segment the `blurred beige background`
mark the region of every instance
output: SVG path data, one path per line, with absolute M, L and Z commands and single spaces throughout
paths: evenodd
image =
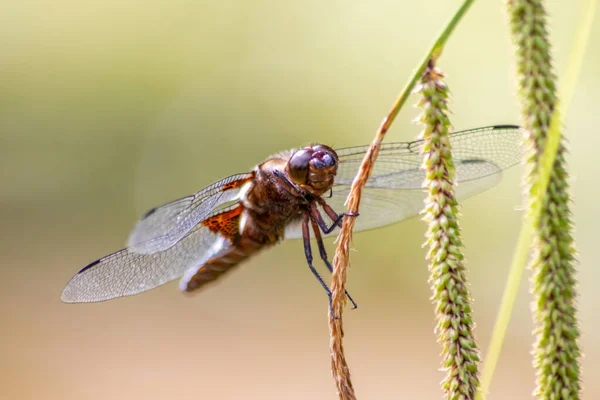
M 52 2 L 25 0 L 0 4 L 0 296 L 1 330 L 0 399 L 335 399 L 329 368 L 326 296 L 306 267 L 300 241 L 287 242 L 253 259 L 219 285 L 190 298 L 179 293 L 175 282 L 138 296 L 91 305 L 64 305 L 59 300 L 61 289 L 73 273 L 92 261 L 121 247 L 138 216 L 150 207 L 197 190 L 223 176 L 247 170 L 273 152 L 317 141 L 340 147 L 367 143 L 412 71 L 459 1 L 206 1 L 59 0 Z M 423 248 L 424 225 L 416 218 L 397 225 L 356 235 L 348 287 L 360 308 L 345 314 L 347 352 L 359 399 L 441 398 L 439 361 Z M 565 128 L 570 144 L 577 246 L 580 252 L 580 300 L 585 398 L 600 398 L 599 331 L 598 315 L 600 274 L 593 257 L 597 253 L 600 219 L 597 203 L 598 96 L 600 92 L 600 26 L 596 24 Z M 508 37 L 503 2 L 477 2 L 452 38 L 440 63 L 453 94 L 453 124 L 458 129 L 520 121 L 513 74 L 513 49 Z M 498 187 L 463 203 L 463 226 L 480 345 L 486 350 L 521 221 L 520 168 L 511 169 Z M 528 399 L 533 389 L 533 372 L 530 366 L 531 321 L 528 281 L 524 279 L 489 399 Z M 582 2 L 549 2 L 557 72 L 564 73 Z M 418 112 L 407 106 L 390 132 L 388 141 L 412 140 L 420 128 L 410 122 Z

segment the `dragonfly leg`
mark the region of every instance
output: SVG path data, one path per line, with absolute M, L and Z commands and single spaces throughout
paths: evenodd
M 331 291 L 318 272 L 314 267 L 312 263 L 313 259 L 311 246 L 310 241 L 309 220 L 310 218 L 307 212 L 303 217 L 302 226 L 303 240 L 304 244 L 305 256 L 309 267 L 314 276 L 315 276 L 326 292 L 328 296 L 329 302 L 329 309 L 331 314 L 336 318 L 337 318 L 333 312 L 332 303 L 332 298 Z
M 306 202 L 308 202 L 307 200 L 304 192 L 290 181 L 283 173 L 278 170 L 274 170 L 274 175 L 290 188 L 298 195 L 303 198 Z
M 332 225 L 328 227 L 325 221 L 315 205 L 310 206 L 311 219 L 315 221 L 324 233 L 327 234 L 331 233 L 338 225 L 341 229 L 342 224 L 341 223 L 345 216 L 358 216 L 358 214 L 351 213 L 341 214 L 336 214 L 334 210 L 329 206 L 324 203 L 321 204 L 328 215 L 333 221 Z M 324 207 L 327 206 L 331 213 Z
M 319 228 L 316 222 L 312 218 L 311 220 L 312 226 L 317 243 L 319 248 L 320 256 L 330 272 L 332 273 L 333 269 L 331 264 L 328 259 L 328 257 L 322 238 Z M 353 310 L 357 308 L 357 304 L 346 290 L 345 294 L 353 306 Z

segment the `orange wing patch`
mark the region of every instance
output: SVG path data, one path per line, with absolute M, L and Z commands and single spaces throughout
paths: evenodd
M 239 233 L 239 225 L 240 217 L 243 207 L 241 204 L 239 206 L 231 210 L 213 216 L 202 221 L 202 224 L 207 227 L 211 232 L 220 234 L 224 237 L 233 240 Z
M 254 173 L 251 173 L 249 177 L 245 179 L 239 179 L 225 184 L 221 187 L 222 191 L 228 191 L 226 190 L 236 189 L 242 186 L 246 183 L 254 179 Z

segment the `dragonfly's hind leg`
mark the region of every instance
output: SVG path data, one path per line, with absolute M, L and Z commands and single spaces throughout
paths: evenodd
M 328 257 L 317 222 L 311 218 L 312 227 L 315 235 L 315 238 L 317 242 L 321 258 L 331 273 L 333 272 L 332 266 L 328 259 Z M 344 292 L 353 306 L 353 310 L 354 309 L 358 308 L 356 303 L 347 291 Z
M 326 292 L 328 296 L 329 302 L 329 308 L 331 315 L 336 316 L 333 312 L 332 303 L 332 296 L 331 291 L 318 272 L 314 267 L 312 263 L 313 259 L 312 255 L 312 251 L 310 241 L 309 222 L 310 218 L 307 212 L 303 215 L 302 228 L 303 240 L 304 244 L 305 256 L 309 267 L 314 276 L 315 276 Z

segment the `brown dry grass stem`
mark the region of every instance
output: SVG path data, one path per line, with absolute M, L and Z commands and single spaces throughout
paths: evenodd
M 345 288 L 347 277 L 347 269 L 350 265 L 349 252 L 355 220 L 355 216 L 348 216 L 344 218 L 340 234 L 337 239 L 338 243 L 333 261 L 333 270 L 331 287 L 332 299 L 332 306 L 329 313 L 330 350 L 333 377 L 336 383 L 339 398 L 343 400 L 352 400 L 356 398 L 350 376 L 350 371 L 345 356 L 343 344 L 343 323 L 342 319 L 343 309 L 346 303 Z M 419 67 L 394 104 L 391 110 L 381 124 L 360 166 L 357 174 L 352 183 L 350 193 L 346 202 L 348 215 L 358 215 L 361 197 L 363 189 L 370 176 L 386 133 L 401 108 L 404 104 L 427 65 L 428 59 Z M 427 55 L 430 56 L 434 49 Z
M 346 303 L 345 288 L 347 277 L 347 269 L 350 265 L 349 252 L 355 220 L 355 216 L 348 216 L 344 218 L 340 234 L 337 239 L 338 243 L 333 261 L 333 270 L 331 287 L 332 299 L 332 306 L 329 313 L 330 351 L 333 377 L 336 383 L 339 398 L 345 400 L 352 400 L 356 398 L 350 376 L 350 371 L 345 356 L 343 344 L 343 324 L 342 317 L 343 309 Z M 357 174 L 352 183 L 350 193 L 346 202 L 348 215 L 358 215 L 362 191 L 370 176 L 386 133 L 402 106 L 406 101 L 416 83 L 427 65 L 427 61 L 422 64 L 396 101 L 391 110 L 381 124 L 360 166 Z
M 352 233 L 356 217 L 346 217 L 343 221 L 343 225 L 338 240 L 338 244 L 333 262 L 333 273 L 331 286 L 332 300 L 332 307 L 329 314 L 330 348 L 333 378 L 334 377 L 340 399 L 347 400 L 356 399 L 353 386 L 351 381 L 349 368 L 345 358 L 343 343 L 343 335 L 344 337 L 342 318 L 343 309 L 346 303 L 345 288 L 347 277 L 347 269 L 350 265 L 349 254 L 349 249 L 352 238 Z M 387 117 L 380 127 L 375 138 L 371 144 L 360 167 L 359 171 L 352 184 L 350 194 L 347 200 L 348 214 L 358 214 L 362 191 L 371 173 L 384 136 L 393 118 Z
M 333 261 L 333 271 L 331 287 L 332 297 L 332 305 L 329 315 L 330 349 L 333 376 L 336 383 L 339 398 L 343 400 L 351 400 L 356 398 L 350 375 L 350 371 L 345 357 L 343 343 L 343 309 L 346 303 L 345 286 L 347 275 L 347 269 L 350 265 L 349 252 L 353 229 L 356 217 L 345 217 L 343 223 Z M 447 41 L 456 26 L 472 5 L 475 0 L 465 0 L 442 31 L 419 66 L 415 71 L 394 104 L 386 118 L 382 122 L 362 162 L 358 172 L 352 183 L 350 193 L 346 202 L 348 214 L 358 214 L 363 189 L 370 176 L 386 133 L 400 110 L 407 100 L 429 63 L 436 60 L 440 56 Z

